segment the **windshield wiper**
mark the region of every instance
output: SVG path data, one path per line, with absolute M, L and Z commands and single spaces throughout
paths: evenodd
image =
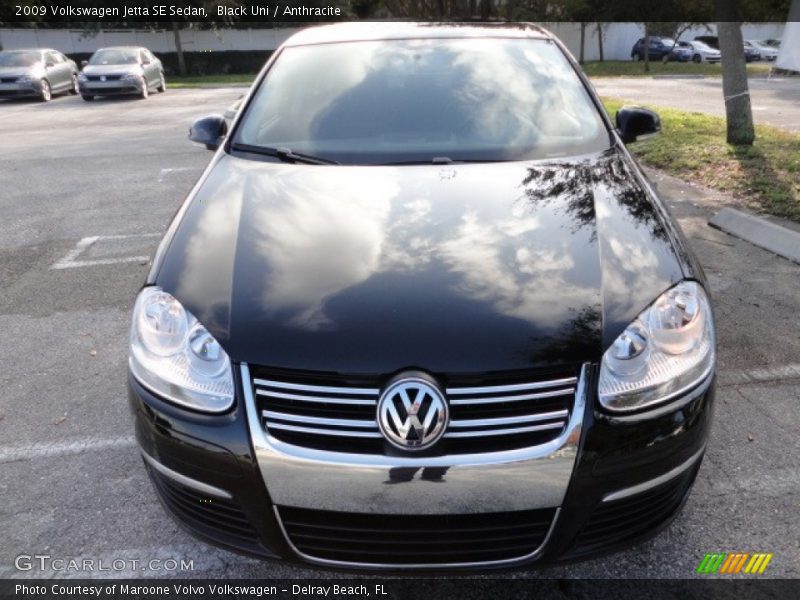
M 252 153 L 275 157 L 285 162 L 310 164 L 325 165 L 336 165 L 341 164 L 336 161 L 329 159 L 301 153 L 297 153 L 288 148 L 276 148 L 239 143 L 234 143 L 230 146 L 232 150 Z
M 430 159 L 419 159 L 403 161 L 396 161 L 376 164 L 383 166 L 397 166 L 420 165 L 449 165 L 475 163 L 486 163 L 507 162 L 511 159 L 452 159 L 448 157 L 434 157 Z

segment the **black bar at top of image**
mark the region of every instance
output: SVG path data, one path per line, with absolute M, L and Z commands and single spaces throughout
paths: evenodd
M 607 580 L 566 580 L 506 579 L 449 575 L 436 578 L 378 576 L 368 578 L 349 578 L 246 580 L 180 580 L 158 579 L 117 580 L 111 579 L 38 579 L 0 580 L 0 600 L 19 600 L 36 598 L 40 600 L 75 600 L 89 598 L 108 600 L 159 600 L 165 598 L 185 600 L 251 600 L 259 599 L 294 600 L 299 599 L 370 600 L 444 600 L 454 598 L 461 600 L 496 600 L 510 598 L 546 600 L 583 599 L 639 600 L 646 596 L 648 600 L 672 599 L 689 600 L 725 599 L 796 598 L 800 596 L 800 580 L 783 580 L 747 578 L 664 580 L 611 579 Z
M 568 0 L 552 0 L 548 2 L 531 2 L 527 0 L 479 0 L 475 2 L 424 0 L 409 2 L 401 0 L 121 0 L 0 0 L 0 27 L 83 27 L 89 24 L 97 24 L 109 28 L 127 26 L 154 26 L 160 23 L 174 22 L 195 23 L 225 27 L 234 26 L 251 27 L 277 24 L 365 19 L 444 20 L 488 20 L 640 22 L 714 22 L 715 0 L 697 0 L 681 2 L 630 0 L 613 0 L 583 4 Z M 741 22 L 787 22 L 790 0 L 760 0 L 756 2 L 738 2 Z

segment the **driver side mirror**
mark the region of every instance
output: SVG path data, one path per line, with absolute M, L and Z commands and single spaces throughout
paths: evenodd
M 227 124 L 223 116 L 219 115 L 209 115 L 195 121 L 190 128 L 189 139 L 194 142 L 205 145 L 206 149 L 213 150 L 217 149 L 227 133 Z
M 55 63 L 51 61 L 47 61 L 45 64 L 46 69 L 47 68 L 51 68 L 55 66 Z
M 147 59 L 143 59 L 141 63 L 142 66 L 146 66 L 152 63 Z
M 653 111 L 637 106 L 623 106 L 617 111 L 616 118 L 616 123 L 617 129 L 624 143 L 630 143 L 642 140 L 657 134 L 661 132 L 661 125 L 659 115 Z
M 82 68 L 87 66 L 89 63 L 89 61 L 87 60 L 82 60 L 81 62 L 81 66 Z

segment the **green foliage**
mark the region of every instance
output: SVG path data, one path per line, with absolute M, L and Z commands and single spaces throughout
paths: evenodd
M 725 118 L 661 107 L 651 107 L 659 113 L 662 123 L 662 133 L 654 138 L 630 145 L 630 150 L 645 164 L 662 169 L 672 174 L 728 193 L 748 204 L 751 208 L 800 222 L 800 135 L 767 126 L 756 125 L 756 142 L 751 146 L 733 146 L 726 142 Z M 606 109 L 612 117 L 625 102 L 618 99 L 604 99 Z

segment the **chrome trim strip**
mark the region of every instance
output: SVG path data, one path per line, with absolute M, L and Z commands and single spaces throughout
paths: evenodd
M 516 428 L 494 429 L 486 430 L 450 432 L 445 433 L 444 438 L 488 437 L 495 436 L 531 432 L 555 429 L 560 429 L 564 427 L 565 422 L 563 421 L 558 423 Z
M 233 497 L 229 492 L 191 478 L 175 471 L 165 466 L 146 453 L 141 447 L 140 450 L 143 457 L 148 464 L 163 475 L 172 479 L 181 484 L 194 489 L 205 494 L 225 499 L 232 499 Z
M 257 389 L 256 394 L 260 396 L 302 401 L 306 402 L 339 404 L 348 405 L 368 405 L 377 406 L 377 400 L 352 399 L 348 399 L 332 397 L 323 397 L 307 396 L 296 394 L 276 392 L 261 389 Z
M 633 486 L 607 494 L 603 497 L 602 502 L 611 502 L 632 496 L 643 492 L 658 486 L 680 475 L 693 466 L 702 455 L 705 449 L 705 445 L 685 462 L 669 471 L 655 478 Z
M 476 419 L 451 420 L 448 426 L 457 428 L 501 425 L 534 422 L 552 419 L 564 419 L 569 415 L 568 410 L 564 410 L 512 417 Z
M 560 431 L 555 431 L 552 440 L 538 445 L 500 451 L 430 456 L 420 456 L 405 452 L 392 455 L 334 451 L 304 447 L 281 441 L 264 425 L 247 364 L 240 364 L 240 391 L 256 461 L 272 501 L 275 505 L 333 511 L 382 513 L 388 510 L 397 515 L 416 514 L 419 506 L 425 506 L 427 514 L 451 514 L 455 505 L 469 512 L 499 512 L 554 507 L 562 505 L 574 468 L 588 401 L 589 364 L 584 364 L 567 425 Z M 445 485 L 431 485 L 420 470 L 428 467 L 443 467 Z M 397 466 L 413 477 L 397 485 L 388 485 Z
M 466 387 L 446 388 L 446 394 L 458 395 L 488 393 L 496 393 L 500 394 L 508 392 L 527 390 L 538 389 L 560 385 L 573 385 L 578 381 L 575 376 L 570 378 L 566 378 L 554 380 L 529 383 L 494 386 Z
M 255 379 L 251 381 L 257 385 L 285 389 L 326 393 L 347 393 L 361 395 L 379 395 L 380 390 L 376 388 L 357 388 L 330 386 L 322 386 L 292 383 L 261 379 Z
M 370 569 L 395 569 L 399 570 L 412 569 L 435 569 L 464 568 L 507 565 L 534 560 L 542 553 L 549 541 L 556 526 L 560 513 L 560 507 L 556 509 L 550 527 L 540 545 L 532 552 L 519 557 L 492 561 L 457 562 L 445 563 L 425 563 L 403 564 L 381 563 L 368 563 L 340 561 L 315 557 L 302 552 L 293 544 L 285 528 L 277 506 L 273 506 L 277 522 L 286 541 L 291 550 L 304 560 L 314 564 L 326 566 L 337 566 Z
M 354 431 L 331 429 L 324 429 L 308 427 L 304 427 L 272 422 L 268 422 L 267 425 L 268 428 L 314 434 L 334 436 L 365 438 L 381 438 L 382 434 L 376 430 L 375 432 L 361 431 Z
M 541 459 L 566 452 L 576 453 L 578 439 L 574 434 L 580 434 L 586 403 L 586 371 L 589 364 L 584 364 L 576 390 L 573 407 L 567 427 L 557 438 L 541 445 L 497 452 L 426 457 L 404 456 L 387 456 L 376 454 L 358 454 L 315 449 L 293 445 L 274 438 L 263 428 L 255 402 L 249 370 L 247 363 L 241 363 L 240 367 L 249 429 L 257 455 L 284 462 L 295 462 L 323 463 L 352 468 L 371 467 L 381 468 L 402 467 L 449 467 L 499 464 Z
M 504 396 L 483 398 L 467 399 L 455 399 L 450 401 L 450 405 L 467 405 L 486 404 L 519 401 L 555 397 L 574 394 L 576 388 L 572 387 L 548 392 L 543 392 L 513 396 Z
M 376 420 L 358 420 L 340 419 L 317 417 L 293 414 L 288 414 L 267 410 L 263 410 L 262 415 L 268 419 L 278 419 L 288 421 L 323 425 L 364 428 L 371 428 L 378 429 L 378 425 Z

